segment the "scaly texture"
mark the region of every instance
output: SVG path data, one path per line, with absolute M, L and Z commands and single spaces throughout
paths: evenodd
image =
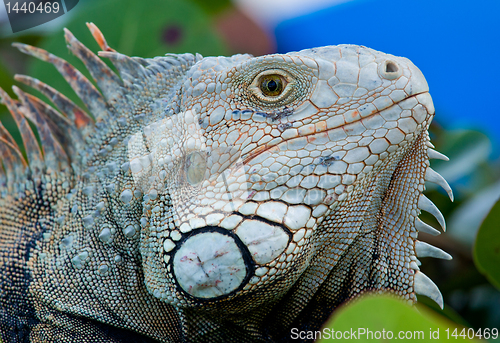
M 87 24 L 102 49 L 99 55 L 110 60 L 119 72 L 119 76 L 66 30 L 69 50 L 83 61 L 98 87 L 64 60 L 36 47 L 15 44 L 23 52 L 53 64 L 85 104 L 84 110 L 50 86 L 31 77 L 16 75 L 16 79 L 40 91 L 52 102 L 52 106 L 14 86 L 18 100 L 13 100 L 2 90 L 0 95 L 19 126 L 28 162 L 8 132 L 0 124 L 0 326 L 3 342 L 130 342 L 168 342 L 289 341 L 291 328 L 317 330 L 338 305 L 368 291 L 389 292 L 415 303 L 416 293 L 428 295 L 442 306 L 440 291 L 419 269 L 417 255 L 450 259 L 450 255 L 417 239 L 418 232 L 440 233 L 417 218 L 421 209 L 433 213 L 444 228 L 443 216 L 423 194 L 425 180 L 438 183 L 452 196 L 448 183 L 429 167 L 429 158 L 447 158 L 431 149 L 427 129 L 435 112 L 424 76 L 409 60 L 353 45 L 329 46 L 281 55 L 214 57 L 186 54 L 145 59 L 125 56 L 110 48 L 96 26 Z M 40 148 L 27 120 L 35 125 L 42 143 Z

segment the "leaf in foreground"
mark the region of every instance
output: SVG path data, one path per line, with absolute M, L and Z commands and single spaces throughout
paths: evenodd
M 467 338 L 459 337 L 462 330 L 466 337 L 469 329 L 469 338 L 475 330 L 460 327 L 456 324 L 435 313 L 426 307 L 420 306 L 418 310 L 390 296 L 368 295 L 336 311 L 333 316 L 322 329 L 322 333 L 330 333 L 330 338 L 326 334 L 317 342 L 324 343 L 333 340 L 344 339 L 364 341 L 387 341 L 405 339 L 439 342 L 456 341 L 471 341 Z M 456 337 L 452 336 L 455 331 Z
M 477 234 L 473 253 L 474 261 L 479 271 L 498 289 L 500 289 L 500 206 L 500 200 L 498 200 L 489 213 L 483 222 Z

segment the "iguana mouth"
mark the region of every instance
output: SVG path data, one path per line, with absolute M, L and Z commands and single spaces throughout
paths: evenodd
M 294 135 L 287 135 L 287 138 L 280 141 L 267 144 L 258 147 L 253 150 L 244 158 L 243 163 L 247 164 L 254 158 L 260 154 L 275 147 L 285 143 L 291 140 L 303 138 L 308 139 L 312 139 L 308 137 L 320 136 L 337 129 L 355 125 L 361 121 L 370 119 L 376 116 L 383 116 L 384 113 L 388 113 L 396 107 L 411 101 L 413 99 L 420 98 L 418 102 L 422 104 L 427 109 L 427 115 L 434 115 L 434 109 L 429 91 L 423 91 L 411 95 L 383 109 L 361 114 L 360 110 L 365 105 L 362 105 L 355 109 L 342 114 L 344 117 L 344 122 L 337 125 L 332 125 L 329 123 L 330 119 L 321 120 L 313 124 L 309 124 L 306 128 L 290 128 L 298 132 Z M 425 118 L 419 118 L 418 122 L 421 123 Z M 345 120 L 346 117 L 349 117 L 349 121 Z M 404 111 L 402 108 L 400 112 Z

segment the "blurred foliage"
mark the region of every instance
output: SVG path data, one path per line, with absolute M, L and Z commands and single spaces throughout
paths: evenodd
M 212 15 L 218 14 L 231 7 L 231 0 L 208 0 L 210 1 L 204 0 L 190 0 L 193 2 L 199 5 L 206 12 Z
M 399 340 L 398 335 L 401 331 L 405 339 L 439 342 L 444 342 L 450 338 L 454 341 L 471 341 L 459 336 L 455 339 L 451 337 L 456 327 L 459 334 L 464 328 L 435 313 L 424 306 L 419 306 L 417 310 L 399 300 L 387 295 L 383 296 L 368 295 L 337 310 L 324 327 L 335 331 L 346 332 L 349 336 L 344 338 L 358 341 L 382 341 Z M 385 339 L 375 339 L 377 334 L 385 332 Z M 324 336 L 318 343 L 325 343 L 331 341 Z M 351 332 L 356 332 L 358 336 L 350 336 Z M 332 338 L 339 339 L 334 332 Z M 469 337 L 473 337 L 471 331 Z
M 14 96 L 14 94 L 11 88 L 14 83 L 14 81 L 11 74 L 3 64 L 0 64 L 0 87 L 8 92 L 10 96 Z
M 450 183 L 455 193 L 455 202 L 451 203 L 444 192 L 432 184 L 427 184 L 426 194 L 438 207 L 448 221 L 448 233 L 436 237 L 421 233 L 418 238 L 443 249 L 454 257 L 453 261 L 422 259 L 421 270 L 433 280 L 442 291 L 446 306 L 442 312 L 431 300 L 419 295 L 419 302 L 436 311 L 439 315 L 428 314 L 427 309 L 420 307 L 423 316 L 391 300 L 366 299 L 339 310 L 332 319 L 332 325 L 348 328 L 355 327 L 378 327 L 385 322 L 390 327 L 402 327 L 421 328 L 427 333 L 430 328 L 442 328 L 453 327 L 441 317 L 475 329 L 500 326 L 500 292 L 491 285 L 490 280 L 498 287 L 500 262 L 498 248 L 500 244 L 499 203 L 490 211 L 500 194 L 500 159 L 492 160 L 490 154 L 492 149 L 490 140 L 482 133 L 471 130 L 447 131 L 434 122 L 430 128 L 432 140 L 438 150 L 451 158 L 449 162 L 435 160 L 431 161 L 432 168 L 443 175 Z M 65 25 L 83 43 L 95 52 L 99 50 L 84 22 L 93 22 L 100 28 L 111 47 L 124 54 L 145 57 L 152 57 L 170 53 L 198 52 L 204 55 L 227 55 L 228 49 L 212 24 L 212 17 L 230 6 L 229 0 L 202 1 L 156 0 L 141 2 L 130 0 L 109 0 L 103 1 L 80 2 L 78 9 Z M 5 37 L 0 40 L 0 86 L 12 95 L 13 73 L 24 73 L 36 77 L 62 92 L 76 102 L 82 104 L 53 67 L 32 57 L 26 57 L 9 46 L 13 40 L 41 47 L 67 60 L 89 76 L 81 62 L 69 53 L 64 41 L 62 30 L 56 30 L 54 34 L 44 36 L 33 32 L 13 38 Z M 0 119 L 22 147 L 17 128 L 4 106 L 0 106 Z M 434 218 L 426 213 L 422 213 L 421 219 L 439 228 Z M 472 251 L 475 238 L 481 223 L 489 211 L 491 215 L 485 220 L 479 232 L 474 252 L 475 266 Z M 414 321 L 416 326 L 404 326 Z M 29 91 L 39 96 L 37 92 Z
M 483 222 L 478 232 L 474 248 L 474 261 L 480 272 L 486 276 L 488 280 L 500 290 L 500 240 L 498 239 L 500 228 L 500 200 L 498 200 L 491 210 L 489 214 Z

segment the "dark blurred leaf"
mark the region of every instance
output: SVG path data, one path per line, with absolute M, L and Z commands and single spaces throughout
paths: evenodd
M 483 162 L 487 159 L 491 151 L 491 143 L 488 137 L 481 132 L 469 130 L 456 130 L 443 133 L 439 140 L 444 143 L 439 147 L 439 151 L 449 157 L 451 161 L 433 161 L 433 168 L 443 176 L 448 182 L 452 183 L 472 172 Z
M 379 296 L 369 295 L 355 302 L 336 311 L 325 327 L 335 331 L 348 332 L 354 331 L 359 333 L 359 329 L 374 332 L 372 333 L 386 331 L 386 339 L 377 339 L 376 341 L 388 341 L 394 339 L 399 339 L 398 334 L 401 331 L 412 335 L 415 340 L 418 331 L 422 341 L 448 341 L 446 329 L 449 329 L 450 339 L 453 331 L 457 325 L 438 315 L 424 306 L 419 306 L 419 311 L 389 296 Z M 365 335 L 357 335 L 356 340 L 367 341 L 375 341 Z M 388 339 L 388 331 L 392 332 L 392 339 Z M 322 339 L 317 342 L 325 342 L 330 341 L 327 339 Z M 432 331 L 435 335 L 430 337 Z M 458 328 L 459 334 L 462 328 Z M 460 336 L 457 340 L 463 340 Z
M 20 141 L 21 141 L 17 131 L 17 127 L 13 119 L 8 111 L 5 106 L 1 105 L 0 108 L 0 120 L 6 128 L 14 137 L 14 139 L 18 139 L 18 145 Z M 11 97 L 15 96 L 12 90 L 12 86 L 14 82 L 13 78 L 10 72 L 8 72 L 6 67 L 0 61 L 0 87 L 8 93 Z
M 500 200 L 498 200 L 489 213 L 483 222 L 479 230 L 477 235 L 473 254 L 475 263 L 479 271 L 486 276 L 491 283 L 498 289 L 500 289 Z
M 190 0 L 193 2 L 197 4 L 201 7 L 203 8 L 203 10 L 209 14 L 214 15 L 212 14 L 217 14 L 231 7 L 231 1 L 229 0 Z
M 418 295 L 417 309 L 424 308 L 424 311 L 428 310 L 434 312 L 435 315 L 443 318 L 443 320 L 448 320 L 455 323 L 456 326 L 470 327 L 471 325 L 463 318 L 451 307 L 446 303 L 444 309 L 442 309 L 431 299 L 427 297 L 422 295 Z M 441 292 L 443 290 L 440 288 Z
M 14 96 L 14 94 L 11 88 L 14 83 L 12 75 L 5 67 L 3 63 L 0 62 L 0 87 L 6 91 L 10 96 Z

